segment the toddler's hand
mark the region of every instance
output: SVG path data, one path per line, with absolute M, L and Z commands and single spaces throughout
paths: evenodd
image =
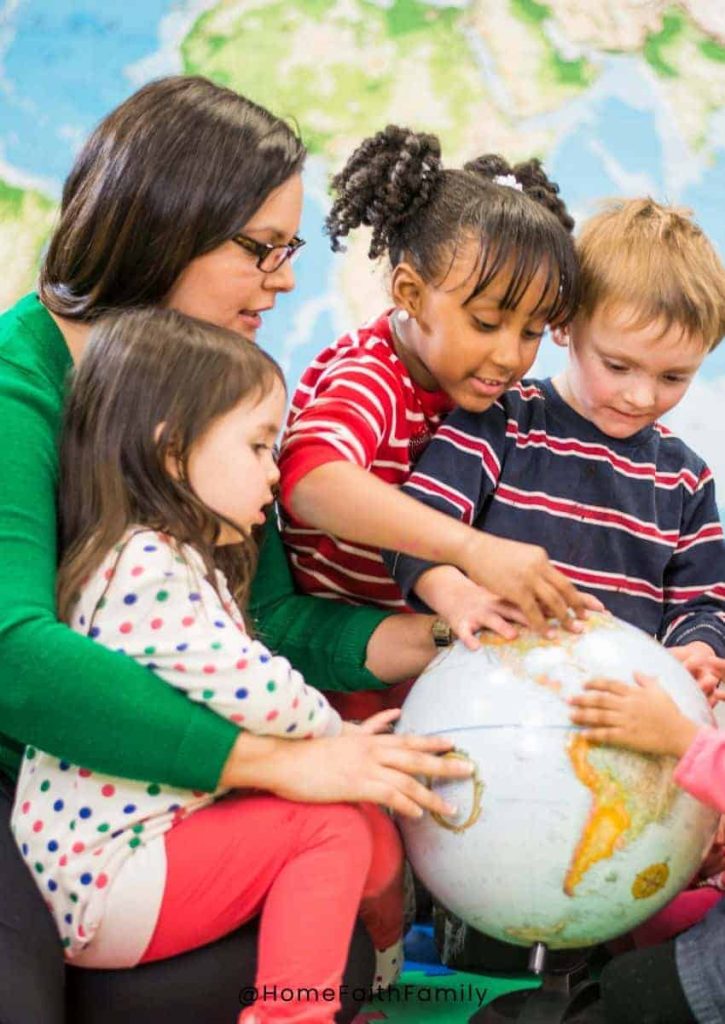
M 457 569 L 451 566 L 438 566 L 422 574 L 415 587 L 416 593 L 448 623 L 458 638 L 472 651 L 481 647 L 475 633 L 482 629 L 489 629 L 507 639 L 513 639 L 518 635 L 514 623 L 526 625 L 526 619 L 520 609 L 469 579 Z
M 614 680 L 594 679 L 584 684 L 585 693 L 569 699 L 574 708 L 570 719 L 576 724 L 586 727 L 582 734 L 584 738 L 592 741 L 631 749 L 640 752 L 681 757 L 689 747 L 697 731 L 697 725 L 681 713 L 673 700 L 661 688 L 653 677 L 635 673 L 636 686 L 631 686 Z

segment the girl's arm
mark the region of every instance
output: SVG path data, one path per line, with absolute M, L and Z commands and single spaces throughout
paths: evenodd
M 98 640 L 113 648 L 121 646 L 129 657 L 155 671 L 172 686 L 249 732 L 283 737 L 293 740 L 339 734 L 342 721 L 323 695 L 307 684 L 286 659 L 272 655 L 264 645 L 248 636 L 241 616 L 228 593 L 218 593 L 206 578 L 206 569 L 200 557 L 188 546 L 180 547 L 164 535 L 143 528 L 130 535 L 119 552 L 114 550 L 101 566 L 81 598 L 86 629 L 98 630 Z
M 585 727 L 582 735 L 589 740 L 635 750 L 644 753 L 674 756 L 679 759 L 674 778 L 676 783 L 703 802 L 725 814 L 725 734 L 715 728 L 700 727 L 681 712 L 675 703 L 652 677 L 636 674 L 637 687 L 609 680 L 592 680 L 585 684 L 585 693 L 570 699 L 574 709 L 571 718 L 575 724 Z
M 272 650 L 283 655 L 308 679 L 322 690 L 354 692 L 360 690 L 377 690 L 420 674 L 437 652 L 430 631 L 434 616 L 424 615 L 394 614 L 370 607 L 356 607 L 340 602 L 302 595 L 296 592 L 275 517 L 271 513 L 266 524 L 257 573 L 252 586 L 250 610 L 258 637 Z

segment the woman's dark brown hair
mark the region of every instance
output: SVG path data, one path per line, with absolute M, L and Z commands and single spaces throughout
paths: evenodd
M 436 136 L 392 125 L 363 141 L 331 183 L 336 197 L 326 223 L 335 252 L 341 248 L 339 239 L 361 224 L 372 228 L 370 258 L 387 254 L 393 268 L 406 258 L 427 282 L 443 284 L 461 244 L 473 239 L 479 246 L 477 265 L 467 302 L 483 292 L 505 266 L 509 271 L 509 279 L 501 304 L 503 308 L 515 308 L 535 276 L 542 268 L 547 274 L 539 302 L 552 325 L 565 325 L 574 315 L 578 301 L 578 265 L 571 233 L 574 223 L 558 193 L 558 186 L 549 180 L 536 158 L 512 167 L 501 157 L 491 153 L 469 162 L 461 169 L 442 168 L 440 143 Z M 495 178 L 506 178 L 511 184 L 497 183 Z
M 59 507 L 61 562 L 57 584 L 59 618 L 68 621 L 73 600 L 82 583 L 134 523 L 165 532 L 200 552 L 212 581 L 215 566 L 224 572 L 237 602 L 243 612 L 256 561 L 256 547 L 252 542 L 214 547 L 225 520 L 202 502 L 188 483 L 187 468 L 191 448 L 216 419 L 242 401 L 258 402 L 277 381 L 284 388 L 283 373 L 275 361 L 261 349 L 232 332 L 169 310 L 146 308 L 101 318 L 95 325 L 72 383 L 66 407 L 61 444 Z M 178 469 L 178 480 L 166 467 L 170 455 Z
M 306 151 L 301 141 L 286 123 L 246 98 L 200 77 L 176 77 L 159 80 L 144 86 L 102 120 L 83 147 L 64 186 L 59 224 L 53 235 L 40 275 L 39 295 L 45 306 L 59 316 L 90 322 L 109 310 L 161 303 L 186 265 L 239 232 L 271 192 L 302 169 Z

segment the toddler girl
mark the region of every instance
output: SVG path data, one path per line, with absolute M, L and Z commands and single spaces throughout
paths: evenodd
M 372 735 L 387 727 L 393 716 L 385 714 L 359 728 L 343 725 L 324 697 L 250 635 L 242 611 L 254 569 L 253 529 L 262 524 L 278 478 L 273 449 L 287 398 L 281 370 L 267 354 L 234 333 L 166 309 L 124 313 L 96 324 L 71 389 L 62 440 L 60 502 L 62 559 L 58 579 L 58 612 L 74 629 L 140 662 L 189 696 L 248 731 L 268 737 L 267 759 L 286 762 L 290 773 L 304 770 L 295 754 L 316 743 L 332 774 L 360 771 L 361 743 L 387 741 L 392 765 L 403 748 L 437 752 L 450 746 Z M 401 929 L 401 849 L 392 821 L 372 805 L 335 804 L 320 783 L 310 785 L 309 803 L 294 803 L 262 791 L 204 793 L 173 789 L 157 778 L 133 782 L 93 772 L 28 747 L 23 763 L 11 822 L 17 843 L 55 918 L 67 958 L 86 967 L 123 967 L 169 957 L 215 940 L 261 911 L 257 1004 L 241 1014 L 244 1021 L 331 1021 L 340 1004 L 338 985 L 359 904 L 379 953 L 378 984 L 387 983 L 396 967 Z M 407 813 L 420 813 L 421 796 L 415 783 Z M 313 992 L 308 998 L 279 997 L 282 990 Z M 442 761 L 424 754 L 435 775 Z M 329 1002 L 318 1002 L 324 988 L 334 991 Z M 381 784 L 380 804 L 389 798 Z

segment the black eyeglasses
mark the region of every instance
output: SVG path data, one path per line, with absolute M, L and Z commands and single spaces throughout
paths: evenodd
M 279 269 L 288 259 L 292 260 L 305 244 L 305 240 L 295 235 L 289 244 L 273 245 L 255 240 L 244 234 L 240 233 L 230 239 L 257 258 L 256 267 L 266 273 L 272 273 Z

